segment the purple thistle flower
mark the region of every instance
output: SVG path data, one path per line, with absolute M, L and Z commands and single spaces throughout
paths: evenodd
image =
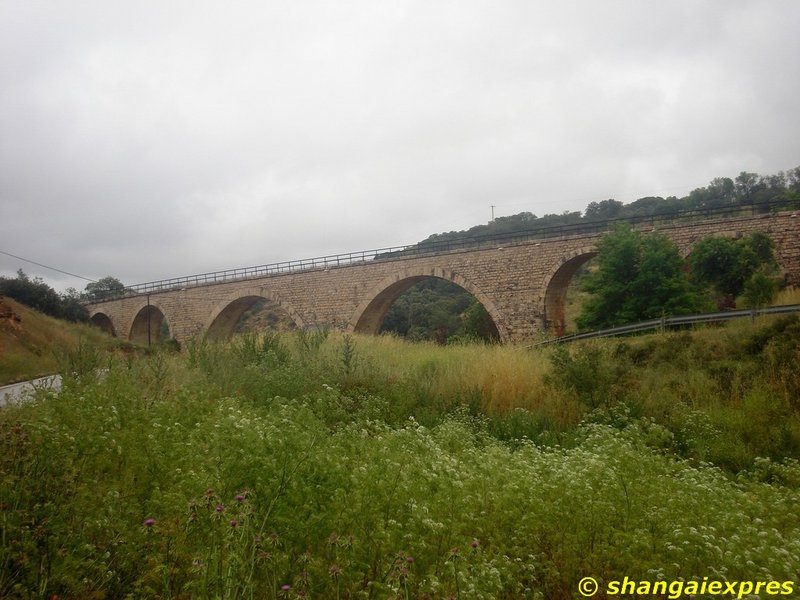
M 291 589 L 291 586 L 288 584 L 283 584 L 281 588 L 282 591 L 287 592 Z
M 235 519 L 231 519 L 229 523 L 232 528 L 235 528 L 238 524 L 237 520 Z
M 237 494 L 235 497 L 235 500 L 240 503 L 244 501 L 245 499 L 245 495 L 241 494 Z
M 155 524 L 156 520 L 152 518 L 148 518 L 143 521 L 143 525 L 149 528 L 150 527 L 151 527 Z
M 225 508 L 223 504 L 219 503 L 215 508 L 215 510 L 218 514 L 219 513 L 223 512 Z

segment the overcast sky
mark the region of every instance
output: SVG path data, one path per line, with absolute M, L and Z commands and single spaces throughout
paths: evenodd
M 743 170 L 769 175 L 800 165 L 800 2 L 793 0 L 564 0 L 340 1 L 0 0 L 0 250 L 93 279 L 112 274 L 128 284 L 201 272 L 416 242 L 432 233 L 464 229 L 496 217 L 529 211 L 538 215 L 584 209 L 589 202 L 612 198 L 628 203 L 646 195 L 681 196 L 719 176 L 734 177 Z M 88 283 L 0 254 L 0 275 L 13 275 L 19 267 L 59 289 Z

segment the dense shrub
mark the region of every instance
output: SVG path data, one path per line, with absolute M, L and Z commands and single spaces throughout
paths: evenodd
M 50 316 L 76 322 L 89 321 L 89 314 L 81 303 L 77 292 L 59 294 L 39 278 L 31 279 L 20 269 L 16 278 L 0 277 L 0 296 L 6 296 Z

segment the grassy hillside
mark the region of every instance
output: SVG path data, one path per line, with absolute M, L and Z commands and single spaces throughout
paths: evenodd
M 66 322 L 44 315 L 9 298 L 0 297 L 0 385 L 27 380 L 59 371 L 65 357 L 83 343 L 107 351 L 120 348 L 124 345 L 91 326 Z

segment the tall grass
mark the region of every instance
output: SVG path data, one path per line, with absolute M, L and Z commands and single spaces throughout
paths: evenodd
M 544 376 L 550 367 L 541 354 L 528 352 L 514 346 L 472 344 L 468 345 L 443 346 L 431 343 L 415 343 L 391 336 L 357 338 L 358 351 L 365 361 L 371 376 L 378 374 L 390 381 L 405 380 L 411 382 L 415 381 L 432 395 L 445 398 L 466 399 L 472 396 L 478 400 L 477 408 L 488 413 L 505 412 L 517 408 L 534 409 L 540 406 L 545 396 Z
M 772 340 L 755 348 L 754 341 L 776 323 L 792 324 L 797 318 L 764 317 L 754 323 L 744 320 L 721 327 L 668 332 L 635 338 L 602 340 L 543 350 L 494 345 L 451 346 L 411 343 L 391 336 L 371 337 L 331 334 L 319 335 L 312 341 L 300 336 L 245 336 L 226 346 L 203 345 L 201 351 L 189 349 L 190 360 L 204 376 L 201 384 L 219 392 L 264 403 L 277 396 L 292 398 L 312 397 L 332 389 L 338 393 L 340 410 L 329 417 L 347 421 L 350 411 L 368 405 L 382 421 L 396 426 L 411 415 L 424 425 L 436 425 L 443 415 L 459 410 L 485 420 L 494 435 L 509 441 L 526 438 L 541 443 L 570 444 L 577 424 L 588 419 L 607 422 L 607 413 L 620 405 L 633 418 L 653 419 L 667 427 L 674 440 L 672 450 L 684 457 L 712 461 L 734 471 L 747 467 L 758 456 L 800 456 L 800 420 L 798 416 L 798 374 L 790 367 L 799 349 L 790 324 L 767 334 Z M 703 426 L 691 424 L 699 419 Z
M 800 288 L 792 286 L 779 292 L 774 302 L 774 305 L 785 305 L 800 304 Z
M 800 486 L 797 365 L 800 322 L 784 317 L 731 328 L 676 332 L 539 351 L 516 347 L 412 345 L 396 338 L 347 336 L 323 332 L 242 336 L 224 345 L 195 340 L 183 352 L 111 358 L 102 375 L 93 369 L 67 379 L 59 396 L 43 391 L 35 402 L 0 410 L 0 505 L 3 509 L 0 542 L 0 597 L 13 598 L 573 598 L 580 578 L 696 579 L 793 581 L 800 567 Z
M 69 323 L 45 315 L 27 307 L 9 298 L 1 298 L 0 303 L 0 311 L 5 316 L 0 318 L 0 385 L 32 379 L 40 376 L 52 374 L 61 370 L 61 362 L 68 359 L 79 346 L 104 354 L 126 348 L 128 345 L 109 337 L 96 328 L 85 324 Z

